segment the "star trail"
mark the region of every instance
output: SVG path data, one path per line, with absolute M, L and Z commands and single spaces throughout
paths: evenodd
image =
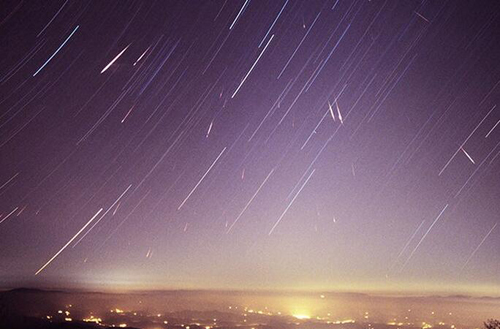
M 282 289 L 400 292 L 435 292 L 500 295 L 500 127 L 500 16 L 500 2 L 490 1 L 296 0 L 104 1 L 8 1 L 2 4 L 0 19 L 0 286 L 9 287 L 27 285 L 45 287 L 110 287 L 120 289 Z

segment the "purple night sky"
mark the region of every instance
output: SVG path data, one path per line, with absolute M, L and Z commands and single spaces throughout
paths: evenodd
M 406 292 L 411 291 L 500 295 L 500 216 L 500 31 L 499 1 L 270 0 L 150 1 L 65 1 L 3 1 L 0 19 L 0 286 L 79 287 L 118 289 L 282 289 Z

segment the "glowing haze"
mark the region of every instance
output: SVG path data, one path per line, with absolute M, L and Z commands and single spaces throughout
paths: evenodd
M 499 2 L 449 1 L 375 1 L 222 0 L 216 1 L 13 1 L 5 5 L 0 21 L 1 58 L 0 65 L 0 287 L 28 286 L 103 289 L 242 289 L 424 293 L 452 293 L 500 295 L 500 227 L 496 227 L 500 212 L 500 106 Z M 310 316 L 297 312 L 297 318 Z

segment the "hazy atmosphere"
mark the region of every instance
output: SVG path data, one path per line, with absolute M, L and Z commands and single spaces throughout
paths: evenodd
M 466 298 L 478 303 L 468 323 L 478 326 L 488 317 L 499 317 L 500 277 L 500 126 L 500 22 L 498 1 L 288 0 L 124 1 L 12 1 L 1 2 L 0 20 L 0 289 L 30 288 L 85 292 L 198 291 L 198 304 L 205 293 L 258 293 L 284 295 L 335 296 L 336 303 L 312 307 L 309 316 L 318 316 L 342 305 L 341 297 L 361 292 L 360 312 L 377 305 L 384 323 L 389 321 L 387 305 L 400 304 L 406 310 L 411 298 L 450 298 L 458 310 Z M 277 312 L 293 312 L 281 296 L 269 303 L 259 294 L 257 307 L 271 307 Z M 236 300 L 235 305 L 253 308 L 248 300 Z M 231 300 L 217 297 L 224 311 Z

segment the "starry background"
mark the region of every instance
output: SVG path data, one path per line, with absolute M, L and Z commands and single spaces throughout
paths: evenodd
M 0 28 L 0 283 L 3 287 L 26 285 L 134 289 L 199 288 L 204 289 L 276 289 L 445 292 L 500 295 L 500 228 L 496 228 L 500 211 L 500 107 L 500 76 L 499 3 L 495 1 L 300 1 L 296 0 L 138 1 L 6 1 L 1 5 Z

